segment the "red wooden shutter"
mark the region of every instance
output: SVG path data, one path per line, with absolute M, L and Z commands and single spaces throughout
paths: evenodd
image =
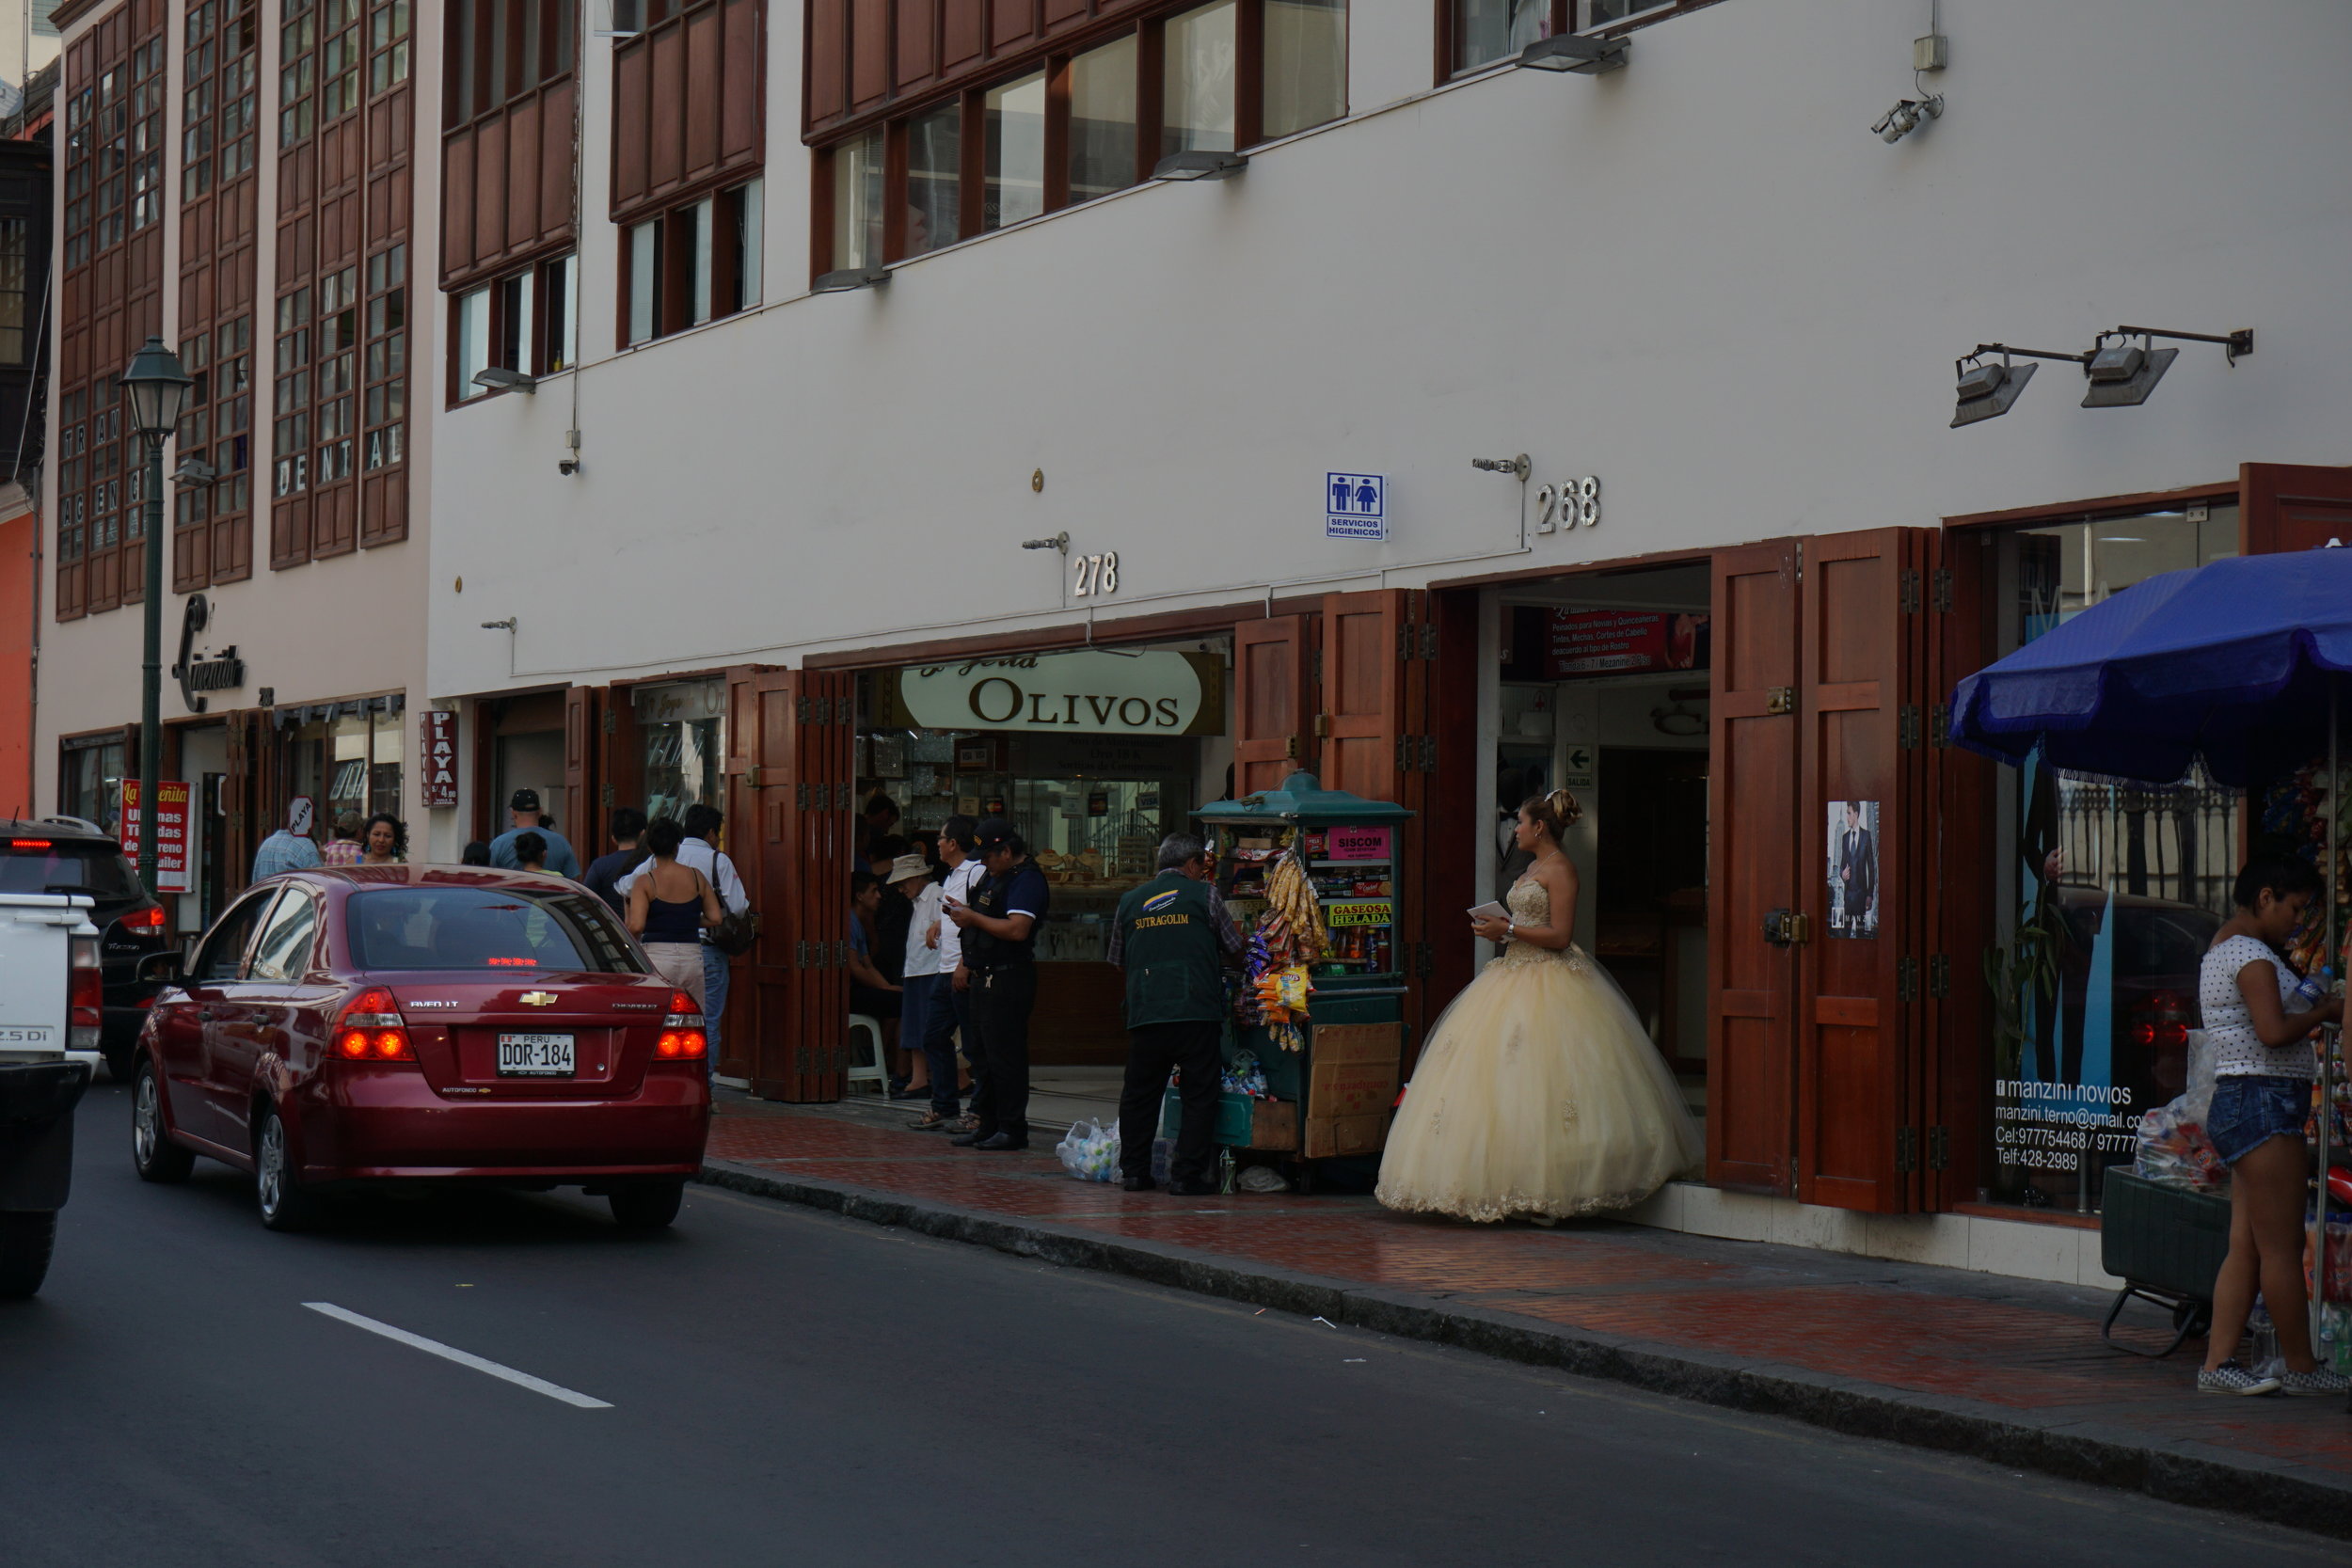
M 1811 938 L 1799 945 L 1797 1061 L 1798 1148 L 1797 1196 L 1807 1202 L 1883 1213 L 1913 1208 L 1919 1164 L 1918 997 L 1921 982 L 1925 813 L 1924 607 L 1930 531 L 1884 529 L 1809 539 L 1804 543 L 1802 614 L 1797 907 L 1812 919 Z M 1874 937 L 1833 936 L 1828 865 L 1830 816 L 1841 801 L 1876 801 L 1878 924 Z
M 1979 1185 L 1982 1069 L 1989 1035 L 1980 958 L 1994 939 L 1994 882 L 1983 847 L 1996 843 L 1995 789 L 1998 764 L 1947 743 L 1950 693 L 1958 682 L 1993 658 L 1991 608 L 1996 534 L 1973 531 L 1936 538 L 1927 592 L 1929 637 L 1926 827 L 1933 835 L 1931 874 L 1922 879 L 1926 932 L 1920 1057 L 1925 1122 L 1921 1148 L 1921 1207 L 1939 1211 L 1974 1198 Z
M 583 867 L 599 852 L 603 841 L 602 814 L 596 809 L 598 797 L 597 744 L 610 689 L 596 687 L 572 687 L 565 692 L 563 800 L 557 808 L 558 829 L 571 844 Z
M 1401 742 L 1407 730 L 1401 641 L 1408 617 L 1406 593 L 1399 589 L 1327 595 L 1324 603 L 1322 677 L 1317 729 L 1322 738 L 1320 778 L 1326 788 L 1348 790 L 1371 800 L 1395 802 L 1403 794 Z
M 1708 1025 L 1708 1175 L 1712 1185 L 1786 1195 L 1789 1190 L 1791 1052 L 1794 969 L 1789 947 L 1766 939 L 1767 914 L 1795 906 L 1797 865 L 1794 847 L 1797 768 L 1798 546 L 1783 540 L 1716 552 L 1713 558 L 1712 638 L 1714 661 L 1709 769 L 1708 989 L 1713 1000 Z
M 851 848 L 850 739 L 854 716 L 853 677 L 844 673 L 779 671 L 747 667 L 728 672 L 729 845 L 764 929 L 752 953 L 737 961 L 721 1070 L 749 1078 L 755 1094 L 767 1099 L 803 1101 L 838 1100 L 847 1063 L 849 886 Z
M 231 896 L 246 884 L 260 836 L 255 826 L 254 764 L 259 728 L 263 717 L 259 709 L 245 709 L 230 712 L 225 719 L 226 765 L 217 806 L 222 816 L 222 884 L 225 896 Z
M 1290 772 L 1311 766 L 1312 697 L 1310 681 L 1312 665 L 1313 616 L 1295 615 L 1238 623 L 1235 628 L 1234 796 L 1278 787 Z
M 608 689 L 596 746 L 599 830 L 609 821 L 610 809 L 624 805 L 644 807 L 644 794 L 643 741 L 630 688 L 615 687 Z
M 2241 467 L 2241 548 L 2246 554 L 2277 553 L 2324 546 L 2335 540 L 2352 546 L 2352 467 L 2249 464 Z

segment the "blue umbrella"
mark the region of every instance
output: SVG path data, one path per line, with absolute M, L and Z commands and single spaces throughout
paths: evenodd
M 2015 764 L 2039 746 L 2047 763 L 2063 768 L 2169 784 L 2184 778 L 2197 757 L 2220 784 L 2243 785 L 2327 751 L 2332 676 L 2352 670 L 2352 548 L 2231 558 L 2151 578 L 2094 606 L 1958 684 L 1949 735 L 1961 746 Z

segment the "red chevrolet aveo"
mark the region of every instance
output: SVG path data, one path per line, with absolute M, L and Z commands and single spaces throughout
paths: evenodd
M 364 1183 L 451 1179 L 535 1191 L 571 1184 L 606 1196 L 623 1227 L 658 1228 L 675 1219 L 685 1180 L 699 1168 L 710 1115 L 705 1023 L 691 998 L 661 979 L 613 913 L 593 894 L 561 878 L 476 868 L 397 865 L 320 868 L 273 877 L 234 902 L 184 961 L 175 953 L 146 961 L 167 983 L 142 1031 L 134 1096 L 134 1160 L 140 1177 L 154 1181 L 184 1180 L 198 1153 L 255 1172 L 261 1220 L 277 1230 L 315 1224 L 331 1192 Z

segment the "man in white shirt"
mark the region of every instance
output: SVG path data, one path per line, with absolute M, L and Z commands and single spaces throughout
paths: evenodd
M 686 809 L 681 826 L 686 835 L 675 857 L 678 863 L 702 872 L 713 886 L 726 913 L 740 913 L 749 908 L 748 896 L 731 859 L 716 848 L 724 818 L 716 808 L 698 802 Z M 725 1007 L 730 973 L 728 956 L 709 943 L 705 932 L 702 955 L 705 978 L 705 1018 L 709 1045 L 708 1058 L 713 1075 L 720 1060 L 720 1034 Z M 631 889 L 651 864 L 650 861 L 613 883 L 625 905 Z
M 914 1130 L 970 1132 L 975 1123 L 955 1114 L 957 1074 L 953 1053 L 944 1037 L 950 1028 L 960 1036 L 974 1077 L 973 1093 L 976 1103 L 982 1090 L 982 1068 L 973 1052 L 968 1009 L 969 974 L 962 965 L 961 930 L 943 914 L 946 900 L 968 904 L 974 886 L 986 872 L 977 854 L 977 821 L 966 815 L 948 817 L 940 833 L 940 854 L 948 870 L 945 880 L 927 891 L 937 895 L 929 905 L 919 905 L 909 936 L 910 972 L 917 944 L 934 941 L 942 1004 L 933 1008 L 923 1044 L 928 1053 L 933 1049 L 929 1035 L 939 1033 L 938 1053 L 931 1057 L 932 1112 L 910 1124 Z M 946 1115 L 941 1116 L 943 1085 L 946 1096 Z

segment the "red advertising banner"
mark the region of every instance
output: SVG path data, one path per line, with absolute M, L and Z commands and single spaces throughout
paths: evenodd
M 191 891 L 189 842 L 191 792 L 188 784 L 182 782 L 158 781 L 156 893 L 181 894 Z M 139 781 L 126 778 L 121 786 L 123 806 L 119 837 L 125 856 L 136 864 L 143 828 Z
M 1556 610 L 1549 612 L 1545 643 L 1546 679 L 1646 672 L 1704 669 L 1708 665 L 1708 616 L 1663 611 Z
M 428 808 L 455 807 L 458 803 L 458 775 L 457 714 L 444 710 L 422 710 L 420 714 L 420 756 L 421 804 Z

